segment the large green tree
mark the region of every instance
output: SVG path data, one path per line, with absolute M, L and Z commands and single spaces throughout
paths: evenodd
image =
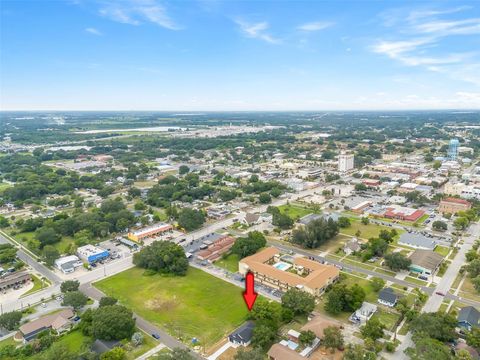
M 20 323 L 22 316 L 22 312 L 20 311 L 13 311 L 11 312 L 7 312 L 0 315 L 0 328 L 4 328 L 10 331 L 15 330 L 18 326 Z
M 110 305 L 101 307 L 100 307 L 93 312 L 92 317 L 92 322 L 93 336 L 96 338 L 106 340 L 113 340 L 130 339 L 134 332 L 135 328 L 135 320 L 132 311 L 121 305 Z
M 282 297 L 282 306 L 289 309 L 296 315 L 306 315 L 313 311 L 315 307 L 315 297 L 309 294 L 304 291 L 298 289 L 292 288 L 287 291 Z
M 178 275 L 185 275 L 188 268 L 188 262 L 183 247 L 172 242 L 166 241 L 154 241 L 151 245 L 144 247 L 141 251 L 134 254 L 133 262 L 136 266 L 147 269 L 156 271 L 160 273 L 166 273 Z

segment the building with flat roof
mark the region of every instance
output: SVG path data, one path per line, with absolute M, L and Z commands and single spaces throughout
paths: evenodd
M 89 263 L 90 264 L 100 261 L 106 258 L 110 255 L 109 251 L 99 247 L 89 244 L 86 245 L 78 248 L 77 251 L 77 255 L 84 261 Z
M 399 244 L 419 249 L 433 250 L 437 247 L 437 242 L 431 238 L 421 234 L 410 233 L 406 232 L 401 234 L 398 242 Z
M 343 153 L 338 156 L 338 170 L 341 172 L 347 172 L 353 169 L 354 169 L 354 155 L 352 154 L 347 154 Z
M 419 273 L 426 275 L 431 275 L 435 273 L 444 259 L 441 255 L 430 250 L 417 249 L 408 257 L 411 261 L 410 270 L 414 272 Z
M 23 284 L 31 280 L 31 275 L 25 271 L 20 271 L 22 272 L 14 272 L 5 276 L 0 278 L 0 291 L 3 291 L 12 287 L 18 286 Z
M 269 247 L 255 254 L 240 260 L 239 265 L 239 273 L 243 275 L 250 271 L 254 273 L 256 281 L 265 285 L 285 292 L 292 288 L 297 288 L 307 292 L 315 296 L 319 296 L 325 291 L 326 287 L 335 282 L 339 276 L 339 270 L 335 267 L 331 265 L 326 265 L 301 257 L 290 257 L 282 256 L 279 250 L 273 247 Z M 295 272 L 285 271 L 291 269 Z
M 66 274 L 69 273 L 74 272 L 76 268 L 82 266 L 83 264 L 80 260 L 76 255 L 70 255 L 68 256 L 62 257 L 55 260 L 55 267 L 61 271 Z
M 391 205 L 387 207 L 383 215 L 384 217 L 404 221 L 409 221 L 414 222 L 421 218 L 425 213 L 423 210 L 406 207 L 401 206 L 397 205 Z
M 160 224 L 155 224 L 147 227 L 129 232 L 127 236 L 130 240 L 139 242 L 146 238 L 152 237 L 155 236 L 160 235 L 168 231 L 170 231 L 174 228 L 171 225 L 163 223 L 158 223 Z
M 454 198 L 448 198 L 441 200 L 439 204 L 438 211 L 443 214 L 447 213 L 454 214 L 455 214 L 460 211 L 466 211 L 468 210 L 472 207 L 471 203 L 466 200 L 462 199 Z

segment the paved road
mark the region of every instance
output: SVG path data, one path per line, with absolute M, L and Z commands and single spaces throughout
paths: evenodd
M 477 240 L 480 233 L 480 223 L 475 223 L 469 227 L 468 232 L 470 235 L 463 238 L 464 242 L 460 247 L 458 252 L 442 278 L 436 287 L 435 292 L 440 292 L 447 294 L 451 288 L 458 274 L 460 269 L 466 262 L 466 254 L 472 247 L 475 241 Z M 424 312 L 436 312 L 440 307 L 444 299 L 444 297 L 435 293 L 431 296 L 430 296 L 423 309 Z M 462 299 L 463 303 L 469 299 Z M 450 295 L 445 297 L 451 299 Z
M 434 312 L 438 311 L 444 299 L 455 300 L 477 307 L 480 307 L 480 303 L 472 300 L 461 298 L 448 293 L 460 269 L 465 263 L 465 255 L 471 248 L 480 233 L 480 223 L 475 223 L 467 230 L 471 235 L 464 237 L 464 241 L 455 257 L 437 286 L 434 291 L 433 295 L 430 296 L 422 309 L 422 312 Z M 391 359 L 405 360 L 409 358 L 404 352 L 407 348 L 415 346 L 414 345 L 411 332 L 408 332 L 405 337 L 392 356 Z M 434 293 L 438 291 L 443 292 L 447 296 L 441 296 Z
M 150 335 L 156 333 L 161 336 L 158 341 L 162 343 L 166 346 L 171 349 L 176 348 L 188 349 L 188 347 L 178 340 L 174 338 L 167 333 L 163 330 L 157 327 L 144 319 L 137 314 L 133 313 L 136 320 L 136 326 L 141 330 Z M 88 296 L 96 300 L 100 300 L 101 297 L 105 296 L 105 294 L 96 288 L 90 283 L 86 283 L 81 285 L 80 290 Z M 192 352 L 196 359 L 200 360 L 204 359 L 201 355 L 194 352 Z
M 25 251 L 23 247 L 18 248 L 18 245 L 10 240 L 0 231 L 0 243 L 9 243 L 17 246 L 18 251 L 17 252 L 17 256 L 24 262 L 30 266 L 36 271 L 46 278 L 50 280 L 53 284 L 57 284 L 61 282 L 61 279 L 52 271 L 42 264 L 41 264 L 32 256 L 26 251 Z

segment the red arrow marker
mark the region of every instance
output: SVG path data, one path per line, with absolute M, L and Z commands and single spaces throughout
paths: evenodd
M 246 304 L 249 311 L 252 309 L 258 295 L 254 290 L 254 274 L 251 272 L 247 272 L 245 279 L 245 291 L 243 294 L 244 299 Z

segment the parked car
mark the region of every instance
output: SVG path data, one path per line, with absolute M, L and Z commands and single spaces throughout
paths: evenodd
M 445 293 L 440 291 L 438 291 L 434 293 L 436 293 L 436 294 L 441 296 L 445 296 Z

